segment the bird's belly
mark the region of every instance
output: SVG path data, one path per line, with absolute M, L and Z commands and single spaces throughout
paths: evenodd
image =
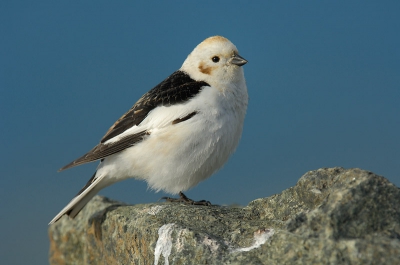
M 197 118 L 164 128 L 153 130 L 148 138 L 142 142 L 115 155 L 113 168 L 114 174 L 120 180 L 131 177 L 142 179 L 148 182 L 149 187 L 157 191 L 162 190 L 172 194 L 176 194 L 180 191 L 184 191 L 196 185 L 201 181 L 209 177 L 217 170 L 222 167 L 236 147 L 241 134 L 241 128 L 232 128 L 232 123 L 228 124 L 224 124 L 219 122 Z

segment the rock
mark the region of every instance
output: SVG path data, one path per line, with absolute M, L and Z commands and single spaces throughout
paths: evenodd
M 384 178 L 360 169 L 325 168 L 309 172 L 302 176 L 294 187 L 267 198 L 257 199 L 244 208 L 219 206 L 190 206 L 181 204 L 163 203 L 128 206 L 97 195 L 74 220 L 64 217 L 49 228 L 50 246 L 50 264 L 398 264 L 400 259 L 400 190 Z

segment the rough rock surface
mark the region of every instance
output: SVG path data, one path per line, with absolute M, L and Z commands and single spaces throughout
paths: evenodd
M 308 172 L 300 178 L 297 185 L 269 198 L 256 199 L 245 208 L 213 206 L 209 207 L 164 203 L 128 206 L 97 195 L 74 220 L 64 217 L 49 228 L 50 246 L 50 264 L 400 264 L 400 190 L 383 177 L 359 169 L 325 168 Z

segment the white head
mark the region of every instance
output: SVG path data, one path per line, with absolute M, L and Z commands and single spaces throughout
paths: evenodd
M 188 74 L 197 81 L 204 81 L 216 88 L 223 89 L 223 84 L 235 82 L 244 82 L 244 77 L 243 70 L 241 66 L 247 63 L 247 60 L 239 56 L 236 46 L 227 39 L 220 36 L 214 36 L 206 39 L 202 42 L 190 53 L 180 69 Z

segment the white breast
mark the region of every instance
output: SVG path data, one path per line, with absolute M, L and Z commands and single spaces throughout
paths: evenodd
M 106 158 L 97 170 L 107 171 L 107 175 L 115 181 L 119 181 L 131 177 L 142 179 L 148 182 L 150 188 L 158 191 L 163 190 L 172 194 L 187 190 L 210 176 L 222 166 L 234 151 L 240 139 L 247 103 L 247 91 L 240 91 L 246 95 L 239 96 L 237 91 L 223 94 L 215 88 L 205 87 L 196 98 L 183 105 L 158 108 L 150 113 L 142 125 L 150 129 L 150 136 L 142 142 L 119 153 Z M 194 111 L 199 112 L 189 120 L 176 124 L 172 124 L 172 119 L 176 119 L 177 115 L 182 117 Z

